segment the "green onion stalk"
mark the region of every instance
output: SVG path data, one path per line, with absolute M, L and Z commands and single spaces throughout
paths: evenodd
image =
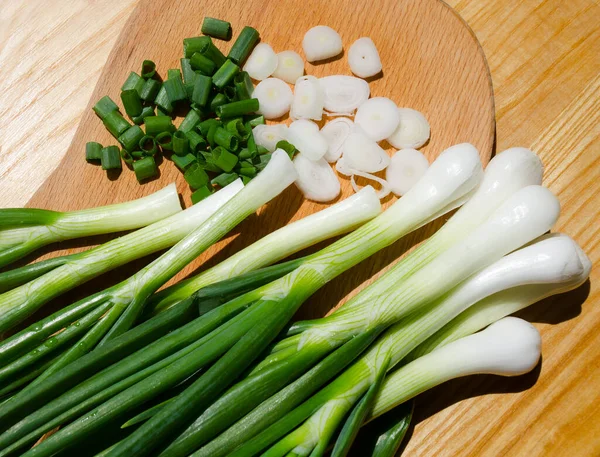
M 181 352 L 168 357 L 168 364 L 99 405 L 30 451 L 31 455 L 49 455 L 91 434 L 107 421 L 128 413 L 134 408 L 165 392 L 201 369 L 206 368 L 189 387 L 106 455 L 143 455 L 153 452 L 170 436 L 181 432 L 240 376 L 273 340 L 291 318 L 300 305 L 316 290 L 342 272 L 406 234 L 463 203 L 474 192 L 481 180 L 482 171 L 477 150 L 471 146 L 465 145 L 443 153 L 430 168 L 420 183 L 384 213 L 345 237 L 306 259 L 295 269 L 281 278 L 249 292 L 213 310 L 219 313 L 238 313 L 223 324 L 196 340 Z M 366 348 L 377 334 L 374 332 L 346 346 L 344 361 L 336 360 L 338 371 Z M 242 404 L 214 429 L 226 427 L 253 407 L 252 402 L 261 401 L 261 395 Z M 303 362 L 303 367 L 316 363 L 317 354 L 310 354 Z M 208 319 L 209 313 L 199 318 Z M 296 369 L 296 377 L 302 373 Z M 263 396 L 271 394 L 268 389 Z M 153 349 L 151 344 L 145 351 Z
M 277 443 L 267 454 L 274 456 L 287 449 L 283 455 L 293 449 L 299 448 L 311 450 L 318 447 L 326 448 L 338 426 L 355 404 L 350 417 L 360 408 L 374 388 L 382 383 L 377 381 L 390 369 L 397 365 L 407 354 L 454 317 L 474 303 L 505 290 L 514 291 L 523 287 L 545 289 L 545 294 L 572 288 L 583 282 L 589 273 L 590 261 L 573 240 L 566 236 L 559 236 L 543 240 L 510 254 L 464 282 L 424 309 L 416 312 L 392 326 L 368 352 L 343 374 L 272 427 L 271 432 L 276 429 L 282 430 L 286 427 L 302 425 Z M 340 433 L 335 449 L 345 447 L 354 437 Z M 262 438 L 255 440 L 264 442 L 269 432 L 265 432 Z M 355 424 L 354 432 L 362 425 L 362 421 Z M 371 409 L 375 395 L 373 395 L 369 405 L 367 409 Z M 240 451 L 240 455 L 247 455 Z
M 0 267 L 3 267 L 51 243 L 89 236 L 111 233 L 140 228 L 161 220 L 178 212 L 181 208 L 175 185 L 172 184 L 159 191 L 139 199 L 123 203 L 69 212 L 61 212 L 38 209 L 0 209 Z
M 222 190 L 199 204 L 133 232 L 108 242 L 95 248 L 64 258 L 64 262 L 45 272 L 43 266 L 35 271 L 42 271 L 42 275 L 33 279 L 28 282 L 0 295 L 0 332 L 11 328 L 32 314 L 53 298 L 99 275 L 131 261 L 169 247 L 181 240 L 242 189 L 243 185 L 239 182 Z M 81 307 L 86 309 L 100 305 L 100 294 L 81 301 Z M 18 271 L 17 276 L 21 274 L 28 275 L 32 273 L 28 266 Z M 35 323 L 31 328 L 24 331 L 41 333 Z M 0 361 L 4 361 L 5 352 L 1 350 Z M 62 328 L 58 326 L 52 333 Z M 49 263 L 57 262 L 50 258 Z
M 473 224 L 483 224 L 490 215 L 518 190 L 541 181 L 541 164 L 534 154 L 524 149 L 504 152 L 492 160 L 487 168 L 481 185 L 464 207 L 460 209 L 442 229 L 446 235 L 436 235 L 395 266 L 372 286 L 362 291 L 342 308 L 354 309 L 351 305 L 354 300 L 363 302 L 365 306 L 355 307 L 362 312 L 361 318 L 354 321 L 355 328 L 349 328 L 345 333 L 343 326 L 326 328 L 321 320 L 291 326 L 291 334 L 315 326 L 316 331 L 296 334 L 277 343 L 271 353 L 254 368 L 250 377 L 231 389 L 250 392 L 252 386 L 259 390 L 279 373 L 284 373 L 313 353 L 322 354 L 339 347 L 330 357 L 334 358 L 337 351 L 346 351 L 346 346 L 358 335 L 381 331 L 379 324 L 386 323 L 383 319 L 378 323 L 369 310 L 389 296 L 394 298 L 399 315 L 413 309 L 443 293 L 459 282 L 494 260 L 486 257 L 487 250 L 483 249 L 470 265 L 461 261 L 464 256 L 460 249 L 449 255 L 451 261 L 448 275 L 437 270 L 442 263 L 438 262 L 425 273 L 420 272 L 431 263 L 428 252 L 445 253 L 442 247 L 450 246 L 457 240 L 464 240 Z M 203 455 L 225 455 L 266 426 L 280 418 L 270 409 L 268 414 L 252 414 L 223 434 L 199 452 Z M 329 377 L 322 374 L 319 364 L 289 387 L 285 403 L 290 410 L 320 387 L 314 379 L 320 378 L 323 385 L 337 373 L 331 370 Z M 206 437 L 213 438 L 205 430 L 205 424 L 212 421 L 207 411 L 179 440 L 192 443 L 190 448 L 206 443 Z M 392 292 L 405 292 L 407 305 L 402 307 L 399 296 L 393 297 Z M 499 259 L 509 247 L 505 246 L 494 254 Z M 480 242 L 487 245 L 485 232 L 479 231 Z M 296 391 L 303 385 L 308 386 L 303 397 Z M 273 392 L 282 387 L 281 382 L 269 392 Z M 436 278 L 436 283 L 429 285 L 430 278 Z M 373 302 L 366 300 L 362 297 L 373 297 Z M 428 243 L 434 243 L 434 248 L 427 248 Z M 465 224 L 465 233 L 460 226 L 461 222 Z M 286 409 L 280 408 L 281 414 L 287 413 Z M 341 313 L 334 313 L 330 318 L 336 317 Z M 411 296 L 412 290 L 419 293 Z M 323 366 L 330 362 L 324 359 Z M 418 280 L 412 279 L 419 273 Z M 224 406 L 219 400 L 216 405 Z M 513 249 L 521 245 L 517 243 Z
M 380 213 L 381 207 L 379 200 L 372 188 L 368 187 L 346 199 L 321 211 L 286 226 L 270 234 L 219 264 L 187 281 L 183 281 L 180 286 L 166 289 L 167 294 L 157 294 L 164 298 L 159 302 L 164 303 L 167 296 L 169 308 L 194 292 L 210 284 L 236 277 L 275 262 L 302 249 L 331 237 L 350 231 Z M 25 335 L 19 340 L 22 356 L 0 368 L 0 386 L 10 384 L 17 377 L 21 377 L 24 371 L 55 352 L 61 346 L 67 345 L 75 337 L 82 334 L 104 314 L 106 308 L 102 306 L 79 319 L 60 334 L 44 342 L 29 352 L 25 352 Z M 185 297 L 177 298 L 183 290 Z M 36 341 L 29 339 L 29 346 Z M 204 313 L 207 309 L 207 305 L 203 304 Z M 58 318 L 62 315 L 58 313 L 53 317 Z M 170 293 L 172 288 L 175 293 Z

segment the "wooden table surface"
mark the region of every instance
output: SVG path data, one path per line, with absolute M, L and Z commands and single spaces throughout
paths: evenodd
M 564 209 L 556 229 L 575 238 L 595 263 L 590 282 L 574 292 L 532 308 L 523 314 L 543 331 L 543 364 L 523 381 L 481 376 L 449 383 L 421 397 L 417 409 L 417 423 L 404 456 L 600 456 L 600 273 L 600 47 L 600 3 L 596 0 L 450 0 L 451 6 L 455 7 L 473 29 L 487 55 L 494 85 L 497 115 L 497 152 L 511 146 L 526 146 L 539 153 L 546 167 L 544 181 L 559 197 Z M 23 206 L 55 168 L 68 146 L 109 53 L 137 0 L 4 0 L 0 2 L 0 206 Z M 450 402 L 438 400 L 441 391 Z

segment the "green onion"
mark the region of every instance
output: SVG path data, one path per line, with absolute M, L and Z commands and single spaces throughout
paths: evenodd
M 131 151 L 130 153 L 133 159 L 136 160 L 140 159 L 144 157 L 144 153 L 140 150 L 134 150 L 136 151 Z
M 234 77 L 234 83 L 237 96 L 239 100 L 245 100 L 251 98 L 254 90 L 254 87 L 251 80 L 249 75 L 246 71 L 242 71 Z
M 285 140 L 280 140 L 282 141 L 277 142 L 276 147 L 277 149 L 281 149 L 285 151 L 292 160 L 294 155 L 296 151 L 296 150 L 295 146 Z
M 172 104 L 173 103 L 187 99 L 187 93 L 181 77 L 181 72 L 177 69 L 172 69 L 168 71 L 169 78 L 162 84 L 165 89 L 169 100 Z
M 121 99 L 126 112 L 129 117 L 132 118 L 141 114 L 142 110 L 142 103 L 138 91 L 134 89 L 129 89 L 121 92 Z
M 154 108 L 150 106 L 146 106 L 142 109 L 142 113 L 138 116 L 137 116 L 131 119 L 136 125 L 140 125 L 144 123 L 146 118 L 150 116 L 155 116 L 154 109 Z
M 145 118 L 145 122 L 146 134 L 150 136 L 155 136 L 159 134 L 159 133 L 171 131 L 173 125 L 170 116 L 150 116 Z
M 103 119 L 103 123 L 107 130 L 116 138 L 117 138 L 127 130 L 132 125 L 117 111 L 112 111 L 107 113 Z
M 217 48 L 209 37 L 203 37 L 210 39 L 202 48 L 197 51 L 215 63 L 216 67 L 222 66 L 225 62 L 226 58 L 221 51 Z
M 168 114 L 172 113 L 173 109 L 172 103 L 168 96 L 164 83 L 163 83 L 154 101 L 157 106 L 159 111 Z M 161 113 L 157 112 L 157 115 L 161 115 Z
M 155 137 L 156 142 L 161 148 L 161 150 L 166 151 L 171 151 L 173 148 L 172 143 L 172 139 L 173 137 L 171 133 L 171 132 L 166 131 L 168 132 L 162 132 Z
M 228 103 L 235 101 L 237 101 L 237 94 L 234 86 L 227 86 L 222 89 L 222 93 L 226 96 Z
M 132 165 L 134 161 L 133 157 L 130 152 L 125 149 L 123 149 L 120 151 L 120 155 L 123 161 L 131 168 Z
M 211 147 L 215 147 L 216 143 L 214 139 L 215 134 L 217 129 L 220 128 L 221 123 L 220 122 L 217 124 L 211 124 L 208 130 L 208 132 L 206 136 L 206 139 L 209 143 Z
M 231 24 L 228 22 L 222 20 L 209 17 L 205 17 L 202 25 L 201 32 L 206 35 L 225 40 L 231 39 L 232 31 Z
M 265 121 L 264 116 L 260 115 L 257 115 L 248 121 L 248 124 L 252 127 L 254 127 L 258 125 L 264 125 L 265 123 Z
M 211 152 L 204 151 L 204 152 L 197 153 L 196 157 L 198 162 L 199 162 L 203 169 L 210 172 L 219 173 L 222 171 L 215 163 L 214 157 Z
M 144 157 L 144 158 L 134 162 L 133 165 L 133 169 L 135 173 L 136 179 L 140 182 L 158 176 L 158 168 L 155 161 L 154 157 Z
M 193 130 L 200 121 L 201 117 L 197 110 L 191 109 L 181 123 L 178 130 L 186 133 Z
M 187 87 L 188 83 L 193 85 L 197 75 L 190 63 L 190 59 L 180 58 L 180 64 L 184 83 Z
M 207 145 L 206 140 L 195 131 L 191 130 L 185 134 L 189 141 L 189 151 L 195 154 L 205 149 L 206 149 Z
M 192 97 L 192 101 L 197 104 L 204 107 L 207 103 L 212 89 L 212 80 L 210 77 L 202 75 L 198 75 L 195 81 Z
M 219 68 L 214 74 L 212 78 L 212 82 L 217 88 L 222 89 L 232 81 L 234 77 L 241 69 L 234 63 L 231 60 L 227 59 Z
M 251 178 L 255 177 L 257 174 L 257 168 L 252 166 L 253 167 L 243 167 L 238 170 L 239 174 L 246 177 Z
M 122 92 L 134 89 L 140 97 L 143 86 L 145 82 L 138 74 L 132 71 L 122 86 L 121 89 Z
M 230 151 L 234 151 L 238 149 L 239 145 L 239 140 L 237 136 L 225 129 L 221 127 L 217 127 L 214 133 L 213 139 L 216 144 Z
M 198 129 L 200 132 L 202 136 L 207 137 L 210 127 L 214 125 L 219 126 L 223 125 L 222 124 L 219 120 L 212 118 L 203 121 L 198 124 Z
M 94 105 L 93 110 L 99 116 L 102 121 L 110 113 L 114 111 L 118 111 L 118 106 L 112 100 L 109 96 L 104 96 Z
M 268 164 L 272 156 L 272 153 L 265 153 L 267 154 L 262 154 L 255 158 L 253 163 L 259 172 L 263 170 Z
M 182 156 L 174 155 L 171 158 L 172 160 L 175 164 L 181 171 L 185 171 L 187 167 L 196 162 L 197 162 L 196 157 L 195 155 L 191 154 L 187 154 Z
M 184 178 L 191 188 L 195 190 L 200 188 L 206 185 L 209 181 L 209 177 L 200 165 L 197 162 L 192 164 L 185 170 L 184 174 Z
M 238 156 L 241 161 L 243 161 L 240 165 L 241 167 L 245 166 L 245 161 L 248 159 L 252 159 L 252 154 L 249 150 L 248 148 L 243 148 L 239 151 Z M 254 167 L 250 162 L 247 167 Z
M 188 154 L 189 148 L 189 141 L 184 131 L 178 130 L 173 134 L 172 142 L 173 152 L 178 156 L 184 156 Z
M 102 145 L 96 142 L 87 142 L 86 145 L 86 152 L 85 150 L 86 157 L 86 161 L 90 162 L 97 161 L 101 160 Z
M 147 103 L 153 103 L 155 100 L 162 86 L 161 82 L 154 79 L 149 79 L 145 81 L 145 82 L 142 88 L 140 95 L 141 100 Z
M 215 95 L 211 101 L 210 106 L 211 111 L 215 111 L 218 106 L 225 104 L 228 102 L 227 98 L 224 94 L 220 93 L 219 93 Z
M 118 146 L 109 146 L 102 149 L 101 154 L 101 162 L 103 170 L 122 169 L 120 153 Z
M 144 135 L 143 131 L 137 124 L 128 128 L 123 134 L 119 136 L 118 141 L 122 144 L 123 148 L 130 151 L 135 149 Z
M 231 172 L 238 162 L 238 157 L 228 151 L 222 147 L 218 147 L 213 149 L 214 164 L 222 170 L 226 172 Z
M 237 137 L 243 140 L 248 138 L 250 132 L 246 128 L 241 119 L 242 118 L 235 118 L 230 120 L 225 123 L 225 129 Z
M 241 176 L 242 182 L 244 185 L 244 186 L 248 184 L 251 180 L 252 178 L 245 176 L 241 175 L 243 176 Z
M 142 64 L 141 73 L 141 77 L 145 79 L 153 78 L 156 73 L 156 65 L 153 61 L 149 60 L 144 60 Z
M 238 177 L 237 173 L 223 173 L 215 177 L 209 182 L 213 185 L 217 185 L 223 187 L 224 187 L 238 179 Z
M 242 100 L 234 102 L 219 106 L 216 108 L 216 112 L 217 116 L 225 118 L 237 117 L 240 116 L 258 111 L 259 107 L 258 99 L 249 99 L 247 100 Z
M 214 189 L 210 186 L 202 186 L 192 193 L 191 198 L 193 204 L 195 204 L 201 201 L 209 196 L 213 193 Z
M 139 147 L 142 152 L 143 156 L 154 156 L 158 150 L 157 143 L 153 136 L 145 135 L 140 140 L 138 144 Z
M 245 26 L 240 33 L 240 34 L 233 45 L 227 58 L 238 64 L 243 63 L 249 55 L 259 39 L 259 34 L 257 30 L 249 26 Z
M 191 57 L 189 61 L 190 64 L 193 69 L 198 71 L 202 74 L 208 76 L 212 76 L 217 68 L 216 64 L 210 59 L 204 55 L 196 51 Z
M 187 38 L 183 40 L 183 49 L 185 58 L 191 58 L 194 53 L 198 52 L 202 49 L 204 49 L 207 45 L 211 43 L 210 37 L 193 37 L 191 38 Z

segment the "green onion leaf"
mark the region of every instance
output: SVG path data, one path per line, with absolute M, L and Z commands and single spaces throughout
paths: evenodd
M 254 87 L 251 80 L 249 75 L 246 71 L 242 71 L 234 77 L 234 83 L 237 96 L 238 100 L 245 100 L 251 98 L 254 90 Z
M 202 74 L 208 76 L 212 76 L 217 68 L 216 64 L 210 59 L 204 55 L 196 51 L 191 57 L 189 61 L 190 64 L 193 69 L 198 71 Z
M 192 154 L 187 154 L 183 156 L 174 155 L 170 158 L 181 171 L 186 171 L 187 167 L 196 162 L 197 162 L 196 157 Z
M 213 187 L 211 186 L 203 186 L 198 189 L 192 193 L 191 198 L 193 204 L 195 204 L 211 195 L 214 191 Z
M 145 82 L 142 88 L 140 95 L 141 100 L 147 103 L 153 103 L 155 100 L 162 86 L 161 82 L 154 79 L 149 79 L 145 81 Z
M 209 17 L 205 17 L 202 25 L 201 32 L 206 35 L 221 39 L 222 40 L 230 40 L 232 35 L 232 29 L 230 23 L 219 19 Z
M 104 96 L 94 105 L 93 110 L 99 116 L 102 121 L 110 112 L 117 111 L 118 113 L 118 106 L 114 102 L 109 96 Z
M 258 99 L 254 99 L 243 100 L 237 101 L 223 105 L 217 107 L 215 111 L 218 117 L 224 118 L 228 118 L 241 116 L 247 114 L 256 112 L 259 108 L 259 104 Z
M 238 137 L 222 127 L 219 127 L 215 130 L 213 139 L 216 144 L 230 151 L 234 151 L 238 149 L 239 145 L 239 141 Z
M 145 119 L 146 134 L 150 136 L 155 136 L 163 132 L 171 131 L 173 126 L 172 121 L 170 116 L 150 116 Z
M 199 52 L 200 50 L 205 48 L 209 44 L 213 41 L 207 36 L 203 36 L 201 37 L 195 37 L 187 38 L 183 40 L 183 44 L 184 58 L 190 58 L 195 52 Z
M 120 153 L 118 146 L 109 146 L 102 149 L 101 156 L 101 162 L 103 170 L 122 169 Z
M 228 151 L 223 147 L 218 147 L 213 149 L 214 164 L 218 167 L 225 172 L 231 172 L 238 162 L 238 157 Z
M 144 158 L 133 163 L 133 169 L 135 173 L 136 179 L 140 182 L 158 176 L 158 168 L 155 161 L 154 157 L 149 156 Z
M 144 60 L 142 64 L 141 73 L 142 78 L 147 79 L 152 78 L 156 73 L 156 65 L 153 61 L 149 60 Z
M 211 93 L 212 87 L 212 80 L 209 76 L 199 75 L 196 78 L 193 89 L 192 97 L 192 101 L 200 106 L 204 106 L 208 103 L 209 97 Z
M 116 138 L 117 138 L 127 130 L 132 125 L 117 111 L 111 111 L 104 116 L 103 123 L 104 125 L 111 134 Z
M 259 39 L 259 34 L 257 30 L 249 26 L 245 26 L 233 45 L 227 58 L 238 64 L 243 63 L 249 55 Z
M 161 147 L 161 150 L 166 151 L 170 151 L 173 149 L 172 142 L 172 133 L 167 131 L 158 134 L 155 138 L 156 143 Z
M 119 136 L 118 141 L 122 144 L 123 148 L 129 151 L 135 149 L 138 145 L 139 141 L 143 138 L 144 134 L 143 130 L 137 125 L 135 125 L 128 128 L 123 134 Z
M 190 59 L 181 58 L 180 61 L 181 70 L 183 78 L 185 85 L 189 84 L 193 84 L 195 80 L 197 75 L 190 63 Z
M 101 161 L 102 151 L 102 145 L 96 142 L 87 142 L 86 145 L 86 161 L 90 162 L 97 161 Z
M 184 173 L 184 178 L 191 188 L 195 190 L 200 188 L 208 184 L 209 180 L 208 176 L 204 170 L 199 163 L 196 162 L 187 167 Z
M 120 91 L 125 91 L 134 89 L 139 93 L 137 94 L 141 96 L 142 89 L 145 82 L 143 78 L 142 78 L 136 73 L 132 71 L 122 86 Z
M 167 93 L 167 96 L 170 102 L 173 103 L 187 99 L 187 93 L 182 79 L 180 70 L 176 69 L 169 69 L 168 72 L 168 78 L 163 84 Z
M 173 110 L 173 106 L 171 101 L 168 96 L 165 86 L 165 84 L 162 84 L 160 89 L 154 101 L 158 108 L 157 115 L 166 114 L 170 114 Z M 159 111 L 163 113 L 158 112 Z
M 188 154 L 189 150 L 189 141 L 185 133 L 181 130 L 177 130 L 173 135 L 172 141 L 173 151 L 177 156 L 184 156 Z
M 219 68 L 214 74 L 212 78 L 212 82 L 217 88 L 222 89 L 232 81 L 234 77 L 241 69 L 234 63 L 231 60 L 227 59 Z
M 158 150 L 158 148 L 155 139 L 149 135 L 145 135 L 140 139 L 139 143 L 139 147 L 144 157 L 145 156 L 154 156 Z
M 217 185 L 223 187 L 224 187 L 238 179 L 238 177 L 237 173 L 223 173 L 216 177 L 211 180 L 211 184 L 213 185 Z

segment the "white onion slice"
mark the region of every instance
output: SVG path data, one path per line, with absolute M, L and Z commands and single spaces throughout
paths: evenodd
M 320 25 L 312 28 L 305 33 L 302 44 L 305 56 L 309 62 L 313 62 L 333 57 L 341 53 L 342 51 L 342 41 L 340 36 L 333 28 L 326 26 Z
M 291 143 L 299 150 L 306 159 L 317 161 L 323 158 L 328 148 L 327 140 L 320 132 L 317 124 L 309 120 L 301 119 L 291 123 L 287 132 L 287 140 Z
M 325 138 L 328 144 L 328 148 L 324 158 L 330 163 L 335 162 L 342 156 L 344 142 L 354 129 L 354 124 L 350 119 L 341 117 L 333 120 L 329 122 L 321 129 L 321 133 Z
M 352 73 L 362 78 L 367 78 L 375 75 L 381 72 L 382 66 L 379 54 L 375 45 L 371 38 L 363 37 L 354 42 L 349 49 L 348 54 L 348 62 Z
M 263 115 L 267 119 L 273 119 L 281 117 L 289 111 L 293 98 L 293 94 L 291 88 L 282 80 L 275 78 L 267 78 L 259 83 L 255 88 L 253 93 L 253 97 L 258 99 L 259 103 L 259 108 L 258 113 Z
M 326 117 L 354 117 L 354 113 L 347 112 L 345 113 L 335 113 L 324 110 L 323 112 Z
M 321 120 L 323 112 L 324 93 L 316 77 L 308 75 L 298 78 L 295 85 L 293 100 L 291 105 L 290 116 L 294 119 L 308 119 Z
M 293 160 L 298 176 L 295 182 L 296 185 L 306 198 L 319 202 L 327 202 L 333 200 L 339 195 L 341 188 L 339 180 L 329 164 L 323 159 L 315 161 L 309 159 L 300 152 Z
M 343 156 L 345 164 L 349 167 L 361 171 L 371 173 L 381 171 L 389 165 L 390 159 L 385 150 L 380 147 L 376 142 L 371 139 L 360 129 L 355 129 L 346 139 L 343 148 Z
M 345 159 L 344 161 L 344 157 L 341 157 L 336 163 L 335 168 L 338 173 L 344 176 L 348 177 L 352 175 L 354 170 L 347 165 Z
M 423 114 L 416 110 L 408 108 L 398 108 L 400 122 L 397 128 L 387 140 L 391 145 L 399 149 L 408 148 L 418 149 L 426 143 L 430 136 L 430 126 L 427 120 Z
M 259 43 L 255 47 L 244 65 L 243 70 L 247 72 L 251 78 L 261 81 L 272 75 L 275 71 L 278 65 L 278 58 L 271 46 L 265 43 Z
M 412 188 L 415 183 L 423 176 L 429 167 L 429 163 L 426 157 L 420 152 L 414 149 L 403 149 L 396 152 L 392 157 L 389 165 L 386 170 L 386 178 L 389 183 L 394 194 L 398 196 L 402 196 Z
M 351 184 L 355 192 L 359 192 L 361 189 L 356 183 L 355 176 L 359 176 L 379 183 L 381 185 L 381 189 L 375 192 L 380 200 L 386 197 L 390 194 L 391 190 L 389 183 L 385 180 L 374 175 L 356 170 L 352 170 L 355 172 L 351 176 Z
M 277 143 L 282 140 L 287 140 L 288 132 L 288 127 L 284 124 L 274 124 L 272 125 L 257 125 L 252 131 L 256 144 L 264 147 L 271 152 L 275 151 Z
M 340 75 L 324 77 L 319 79 L 319 83 L 323 89 L 324 97 L 324 109 L 332 113 L 351 113 L 370 98 L 370 88 L 368 83 L 362 79 L 350 76 Z
M 304 61 L 300 55 L 293 51 L 289 50 L 287 51 L 283 51 L 277 54 L 278 63 L 273 75 L 275 77 L 281 79 L 290 84 L 295 84 L 297 79 L 304 75 Z
M 355 123 L 360 126 L 371 139 L 375 141 L 380 141 L 390 137 L 398 127 L 400 120 L 400 115 L 397 107 L 393 101 L 388 98 L 382 97 L 376 97 L 368 100 L 358 107 L 355 118 Z

